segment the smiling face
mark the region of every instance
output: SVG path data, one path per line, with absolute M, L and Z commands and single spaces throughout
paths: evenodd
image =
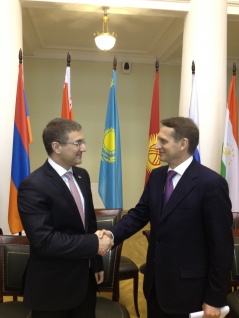
M 169 165 L 172 169 L 174 168 L 190 157 L 187 150 L 188 146 L 188 140 L 187 138 L 183 138 L 179 140 L 175 140 L 174 133 L 174 129 L 166 126 L 162 126 L 159 132 L 158 136 L 158 140 L 155 147 L 159 151 L 160 155 L 160 160 L 168 163 Z
M 51 158 L 58 164 L 65 168 L 67 171 L 72 166 L 78 165 L 82 163 L 82 153 L 86 151 L 86 147 L 84 142 L 79 145 L 75 144 L 72 143 L 78 141 L 83 141 L 84 137 L 82 131 L 73 131 L 69 133 L 68 134 L 68 139 L 66 143 L 53 142 L 52 145 L 53 153 L 51 154 Z

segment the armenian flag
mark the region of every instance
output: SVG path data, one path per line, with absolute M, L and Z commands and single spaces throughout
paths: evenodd
M 18 188 L 22 180 L 30 173 L 29 152 L 29 145 L 32 141 L 32 135 L 29 116 L 28 107 L 25 90 L 24 91 L 23 71 L 23 67 L 21 61 L 19 64 L 19 70 L 17 88 L 15 111 L 14 130 L 13 139 L 12 162 L 11 172 L 10 191 L 9 204 L 8 217 L 9 227 L 12 234 L 20 233 L 23 229 L 18 210 L 17 201 Z

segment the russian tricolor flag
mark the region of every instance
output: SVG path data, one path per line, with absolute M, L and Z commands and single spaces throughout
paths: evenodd
M 12 159 L 11 176 L 10 189 L 9 206 L 8 217 L 9 227 L 12 234 L 20 233 L 23 229 L 18 210 L 17 204 L 17 200 L 18 188 L 22 180 L 30 173 L 29 152 L 29 145 L 32 141 L 32 136 L 29 117 L 28 108 L 25 91 L 24 92 L 23 72 L 22 59 L 20 59 L 19 68 L 16 99 L 14 129 L 13 142 Z
M 192 77 L 192 85 L 191 96 L 189 114 L 189 118 L 191 118 L 198 127 L 199 129 L 199 116 L 198 101 L 197 90 L 195 74 L 195 64 L 193 60 L 192 65 L 193 72 Z M 200 163 L 201 162 L 200 157 L 200 148 L 199 143 L 193 155 L 196 160 Z

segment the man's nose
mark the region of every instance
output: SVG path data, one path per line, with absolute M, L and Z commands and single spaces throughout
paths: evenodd
M 84 152 L 86 151 L 86 145 L 85 144 L 81 144 L 80 149 L 83 153 Z
M 159 141 L 158 140 L 155 146 L 156 151 L 157 150 L 161 148 L 161 145 Z

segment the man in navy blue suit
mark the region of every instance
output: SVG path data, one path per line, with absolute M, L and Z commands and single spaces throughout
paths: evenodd
M 161 120 L 162 125 L 158 135 L 158 140 L 156 147 L 160 154 L 161 160 L 169 164 L 158 168 L 152 171 L 138 204 L 127 213 L 109 232 L 105 231 L 100 233 L 101 237 L 105 233 L 110 237 L 112 231 L 115 246 L 141 229 L 149 222 L 151 227 L 144 282 L 144 292 L 147 302 L 148 318 L 188 318 L 189 313 L 204 310 L 204 318 L 212 317 L 217 318 L 220 314 L 220 307 L 224 306 L 227 289 L 227 281 L 233 258 L 233 240 L 231 228 L 232 224 L 231 202 L 229 196 L 228 183 L 219 174 L 200 164 L 192 157 L 199 141 L 199 129 L 191 119 L 182 117 Z M 163 204 L 164 198 L 164 191 L 167 173 L 173 169 L 176 173 L 172 180 L 174 189 L 173 193 L 165 205 Z

